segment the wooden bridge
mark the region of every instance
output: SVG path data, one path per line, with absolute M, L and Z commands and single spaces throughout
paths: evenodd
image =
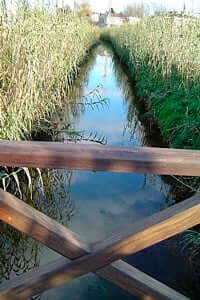
M 125 231 L 112 235 L 111 237 L 92 246 L 87 244 L 78 236 L 65 227 L 8 193 L 0 189 L 0 220 L 25 233 L 64 257 L 54 261 L 46 266 L 42 266 L 0 285 L 0 300 L 26 299 L 49 289 L 68 282 L 83 275 L 93 272 L 99 276 L 115 284 L 141 299 L 189 299 L 133 267 L 121 260 L 125 256 L 135 253 L 179 233 L 200 223 L 200 196 L 197 195 L 143 220 L 134 224 Z M 134 172 L 196 176 L 200 176 L 200 151 L 148 148 L 116 148 L 110 147 L 41 142 L 0 142 L 0 166 L 54 168 L 116 172 Z

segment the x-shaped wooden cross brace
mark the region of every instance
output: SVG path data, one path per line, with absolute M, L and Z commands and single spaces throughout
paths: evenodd
M 90 272 L 94 272 L 101 277 L 114 283 L 131 293 L 138 296 L 143 299 L 143 295 L 148 295 L 148 299 L 188 299 L 165 285 L 157 281 L 124 262 L 120 260 L 123 257 L 134 253 L 177 234 L 200 223 L 200 197 L 196 196 L 184 201 L 135 224 L 125 231 L 111 236 L 110 238 L 97 243 L 91 247 L 86 244 L 75 234 L 65 227 L 8 193 L 0 190 L 0 219 L 6 223 L 27 234 L 65 257 L 57 260 L 51 263 L 46 266 L 37 268 L 14 279 L 4 283 L 0 287 L 0 300 L 26 299 L 32 296 L 86 274 Z

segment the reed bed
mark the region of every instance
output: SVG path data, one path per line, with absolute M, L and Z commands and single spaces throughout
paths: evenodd
M 99 30 L 82 19 L 81 20 L 73 14 L 51 14 L 46 11 L 42 10 L 29 10 L 24 13 L 13 18 L 6 16 L 2 17 L 0 25 L 0 139 L 18 140 L 30 138 L 33 121 L 38 120 L 62 105 L 63 99 L 66 99 L 69 90 L 78 73 L 80 64 L 84 59 L 88 53 L 89 48 L 99 39 Z
M 131 25 L 129 24 L 114 28 L 104 30 L 102 34 L 102 39 L 111 42 L 115 51 L 123 62 L 128 66 L 130 73 L 136 80 L 137 91 L 139 96 L 146 100 L 148 110 L 157 122 L 161 130 L 162 135 L 168 142 L 171 147 L 200 149 L 200 46 L 200 20 L 193 18 L 179 18 L 156 17 L 145 19 L 136 24 Z

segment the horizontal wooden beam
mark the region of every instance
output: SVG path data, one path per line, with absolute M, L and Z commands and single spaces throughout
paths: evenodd
M 167 209 L 135 224 L 129 229 L 122 233 L 116 234 L 112 236 L 108 239 L 95 245 L 91 254 L 87 254 L 79 258 L 72 262 L 62 259 L 58 260 L 47 266 L 38 268 L 36 271 L 32 271 L 27 274 L 22 275 L 8 283 L 3 284 L 0 288 L 0 299 L 15 299 L 15 294 L 20 299 L 24 299 L 48 289 L 64 283 L 92 271 L 105 278 L 112 281 L 125 288 L 130 292 L 135 293 L 135 285 L 130 285 L 134 283 L 134 274 L 131 278 L 124 270 L 128 268 L 116 266 L 113 261 L 117 260 L 124 256 L 134 253 L 196 225 L 200 223 L 200 199 L 198 195 Z M 4 212 L 5 216 L 0 215 L 0 218 L 12 225 L 8 214 Z M 148 286 L 148 281 L 144 287 L 140 279 L 141 292 L 145 295 L 145 290 Z M 33 226 L 27 226 L 31 229 L 29 234 L 34 237 L 35 236 Z M 70 244 L 70 234 L 66 235 L 67 242 L 64 246 Z M 75 242 L 78 251 L 82 251 L 79 246 L 82 243 Z M 70 251 L 72 257 L 74 251 L 76 251 L 74 246 L 68 247 L 75 250 Z M 150 294 L 155 298 L 155 288 Z M 179 299 L 177 298 L 163 298 L 164 299 Z M 0 211 L 2 211 L 2 204 L 0 205 Z M 42 221 L 42 229 L 45 223 Z M 72 238 L 71 243 L 75 243 Z M 68 250 L 64 253 L 68 255 Z M 88 253 L 87 249 L 84 253 Z M 13 208 L 16 205 L 12 204 Z M 37 233 L 35 238 L 38 238 Z M 129 276 L 129 281 L 126 280 Z M 78 257 L 77 252 L 75 256 Z M 4 203 L 5 198 L 2 202 Z
M 0 141 L 0 166 L 32 167 L 62 169 L 90 170 L 116 172 L 132 172 L 173 175 L 200 176 L 200 151 L 157 148 L 139 148 L 135 147 L 125 148 L 88 145 L 47 142 L 28 142 Z

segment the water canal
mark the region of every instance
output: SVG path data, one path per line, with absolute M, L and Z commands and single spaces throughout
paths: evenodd
M 162 177 L 143 174 L 123 174 L 117 173 L 66 171 L 51 170 L 43 172 L 43 184 L 39 180 L 35 180 L 33 191 L 33 200 L 40 199 L 36 207 L 66 225 L 72 230 L 77 233 L 88 242 L 92 243 L 107 237 L 111 234 L 133 225 L 136 221 L 140 220 L 173 204 L 177 197 L 171 185 Z M 78 142 L 89 143 L 106 143 L 113 146 L 162 146 L 158 131 L 154 130 L 154 126 L 149 126 L 139 108 L 129 79 L 110 49 L 105 46 L 101 45 L 94 49 L 88 62 L 83 66 L 78 79 L 69 94 L 74 103 L 64 106 L 62 111 L 58 112 L 54 117 L 54 124 L 60 128 L 58 135 L 67 144 L 72 137 Z M 195 291 L 194 275 L 186 261 L 180 245 L 180 237 L 176 237 L 142 251 L 126 259 L 130 263 L 146 273 L 195 299 L 197 295 Z M 77 300 L 110 299 L 137 299 L 109 283 L 104 281 L 93 275 L 88 275 L 71 283 L 49 291 L 41 295 L 41 299 Z M 24 246 L 20 246 L 20 240 L 12 245 L 10 237 L 9 243 L 14 247 L 18 247 L 26 258 L 31 251 L 32 267 L 45 264 L 57 258 L 58 255 L 44 247 L 39 246 L 30 239 L 26 240 L 28 246 L 22 251 Z M 15 271 L 9 266 L 9 273 L 19 273 L 20 267 Z M 1 261 L 2 267 L 5 262 Z

